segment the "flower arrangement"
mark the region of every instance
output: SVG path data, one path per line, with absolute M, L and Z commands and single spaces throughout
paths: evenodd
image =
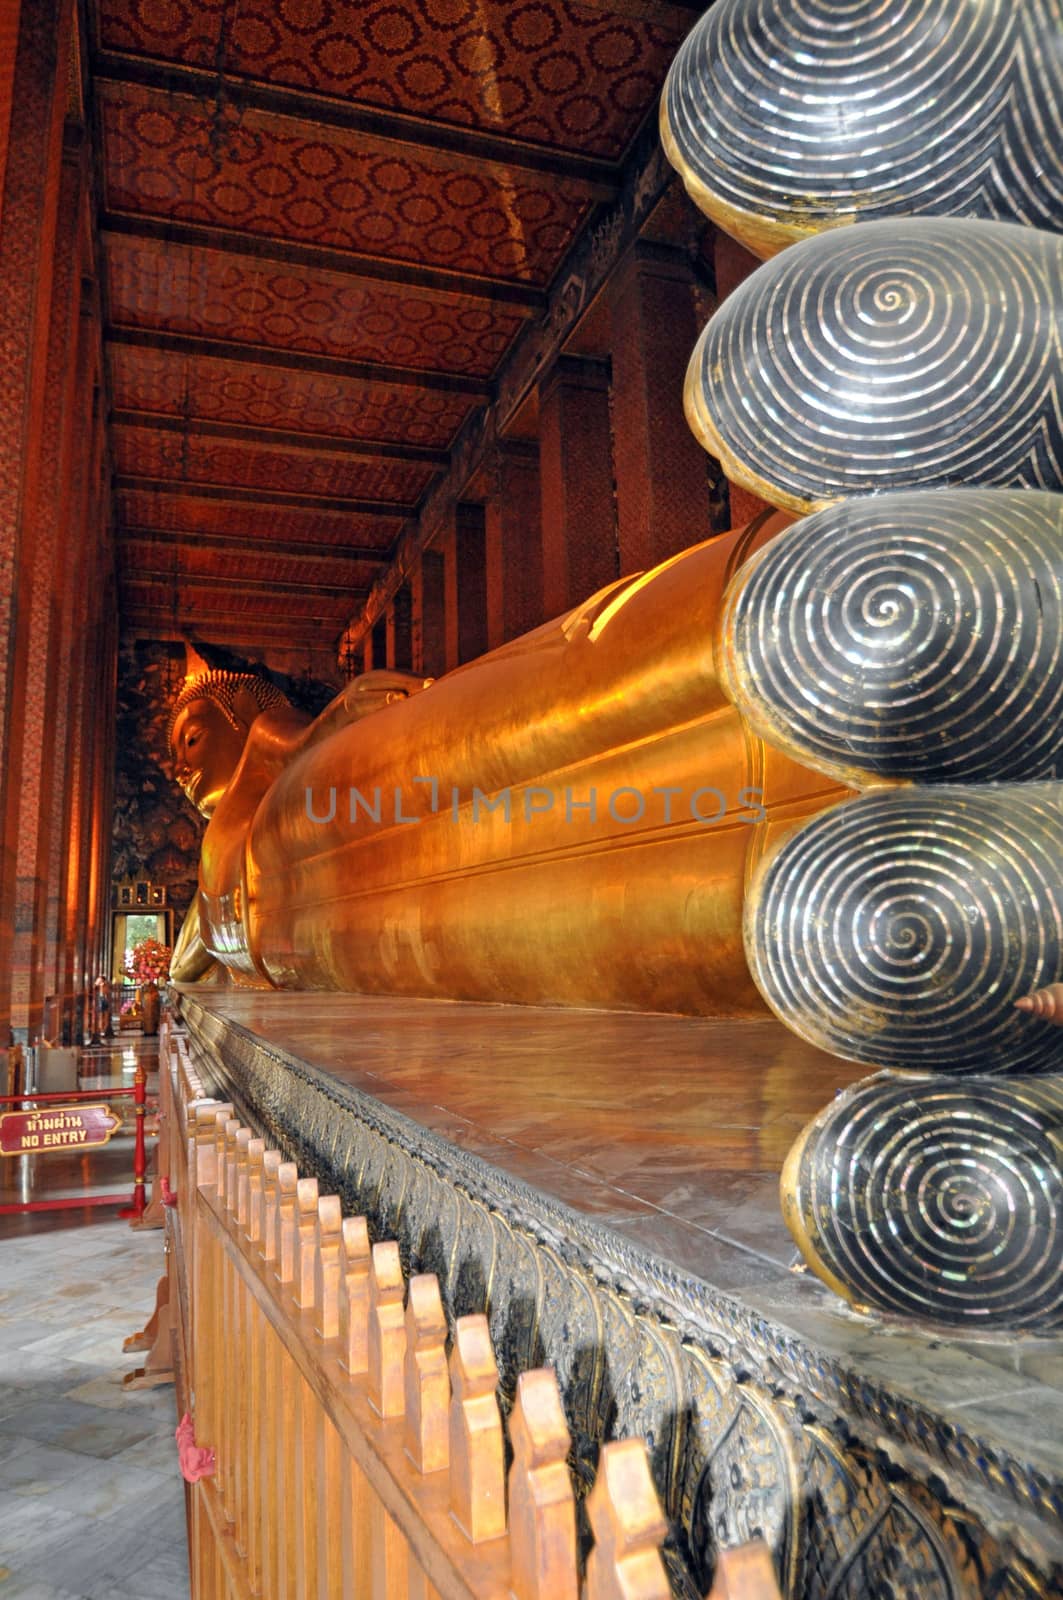
M 168 977 L 170 960 L 172 949 L 151 937 L 142 940 L 135 945 L 130 953 L 130 960 L 125 970 L 127 976 L 139 984 L 157 983 Z

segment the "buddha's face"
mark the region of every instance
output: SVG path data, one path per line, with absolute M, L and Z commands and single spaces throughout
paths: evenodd
M 176 780 L 192 804 L 204 815 L 210 816 L 229 784 L 242 755 L 248 732 L 248 726 L 234 727 L 215 700 L 203 698 L 191 702 L 180 712 L 174 725 L 172 741 Z

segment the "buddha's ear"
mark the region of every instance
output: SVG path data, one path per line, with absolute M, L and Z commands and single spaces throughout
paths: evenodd
M 260 714 L 261 709 L 256 699 L 246 686 L 241 685 L 236 691 L 233 702 L 233 709 L 237 718 L 249 728 Z

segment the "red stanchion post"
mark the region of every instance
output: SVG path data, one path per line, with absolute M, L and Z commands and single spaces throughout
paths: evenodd
M 134 1186 L 131 1206 L 122 1210 L 119 1216 L 131 1218 L 134 1223 L 142 1218 L 146 1207 L 146 1176 L 147 1168 L 145 1130 L 147 1072 L 142 1062 L 137 1063 L 134 1078 L 134 1101 L 135 1131 L 133 1175 Z

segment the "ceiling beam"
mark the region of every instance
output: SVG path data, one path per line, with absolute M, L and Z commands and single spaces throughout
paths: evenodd
M 248 257 L 281 266 L 293 266 L 453 295 L 466 299 L 515 307 L 530 316 L 544 312 L 548 300 L 543 289 L 516 280 L 487 277 L 363 255 L 358 253 L 246 233 L 235 230 L 120 212 L 102 211 L 98 220 L 101 232 Z
M 156 478 L 134 475 L 119 475 L 115 481 L 116 492 L 154 492 L 183 497 L 287 507 L 306 510 L 408 519 L 416 516 L 416 505 L 392 501 L 300 495 L 262 489 L 247 489 L 237 486 L 186 482 L 178 478 Z
M 158 640 L 167 639 L 194 643 L 198 640 L 231 646 L 243 645 L 255 651 L 271 647 L 334 654 L 337 635 L 332 618 L 321 623 L 323 639 L 307 640 L 305 625 L 300 621 L 297 627 L 274 626 L 251 619 L 242 623 L 238 619 L 193 621 L 178 619 L 176 626 L 171 610 L 164 612 L 151 608 L 126 606 L 120 613 L 120 625 L 123 630 Z
M 202 357 L 282 370 L 324 374 L 361 382 L 466 395 L 484 402 L 492 398 L 493 388 L 490 382 L 461 374 L 325 356 L 268 346 L 236 342 L 158 330 L 111 325 L 106 332 L 107 342 L 115 346 L 153 349 L 188 357 Z
M 276 539 L 268 535 L 256 539 L 237 535 L 207 534 L 193 531 L 156 529 L 140 526 L 123 526 L 118 529 L 118 548 L 131 544 L 147 545 L 157 548 L 173 547 L 210 550 L 241 555 L 258 555 L 288 557 L 356 566 L 365 564 L 386 565 L 390 559 L 389 550 Z
M 172 590 L 185 586 L 191 589 L 219 589 L 227 592 L 269 595 L 282 595 L 299 600 L 306 598 L 348 597 L 354 592 L 365 595 L 369 592 L 364 584 L 309 583 L 284 580 L 259 579 L 251 573 L 237 578 L 192 572 L 180 568 L 176 571 L 152 570 L 137 566 L 131 566 L 119 571 L 119 582 L 125 585 Z
M 502 176 L 520 172 L 534 174 L 546 187 L 575 186 L 591 200 L 615 199 L 619 181 L 618 163 L 573 151 L 557 149 L 470 126 L 448 124 L 406 112 L 225 73 L 186 66 L 165 59 L 101 49 L 93 53 L 93 79 L 98 83 L 130 84 L 190 96 L 205 103 L 204 112 L 222 101 L 238 113 L 249 110 L 362 135 L 377 145 L 395 144 L 451 165 L 456 157 L 464 168 L 471 163 Z
M 443 469 L 449 466 L 450 456 L 447 450 L 387 441 L 371 441 L 300 432 L 132 410 L 116 409 L 110 415 L 111 426 L 136 428 L 243 443 L 310 451 L 317 455 L 324 453 L 343 455 L 370 460 L 384 459 Z
M 178 607 L 176 618 L 173 606 L 164 606 L 124 599 L 119 608 L 121 616 L 136 616 L 141 619 L 151 618 L 182 630 L 201 625 L 243 627 L 252 635 L 259 630 L 290 631 L 295 639 L 305 641 L 305 628 L 310 624 L 330 630 L 335 638 L 342 626 L 333 612 L 302 613 L 292 618 L 248 615 L 225 610 L 210 610 L 184 604 Z

